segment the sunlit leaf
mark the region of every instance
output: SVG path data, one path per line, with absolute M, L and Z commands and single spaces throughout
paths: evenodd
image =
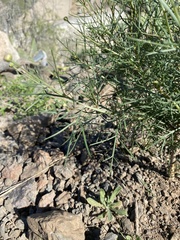
M 100 202 L 105 206 L 106 206 L 105 197 L 105 191 L 102 189 L 100 189 Z
M 107 217 L 109 222 L 111 222 L 113 218 L 113 215 L 111 211 L 109 210 L 107 210 Z
M 105 218 L 106 214 L 106 212 L 104 212 L 98 215 L 99 220 L 100 219 L 101 219 Z
M 113 212 L 117 214 L 117 215 L 128 216 L 127 211 L 128 210 L 122 209 L 113 209 Z
M 88 203 L 92 206 L 97 207 L 104 208 L 104 206 L 102 204 L 91 198 L 88 198 L 86 199 Z
M 117 186 L 119 187 L 116 187 L 114 191 L 112 193 L 109 199 L 109 202 L 112 203 L 113 203 L 116 198 L 116 197 L 119 193 L 121 191 L 121 187 Z
M 119 202 L 111 203 L 110 206 L 111 209 L 118 208 L 122 207 L 122 201 L 117 201 Z

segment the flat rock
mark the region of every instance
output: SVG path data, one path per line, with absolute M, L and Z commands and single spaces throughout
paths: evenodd
M 74 215 L 70 213 L 66 212 L 63 212 L 59 210 L 51 210 L 53 211 L 48 211 L 43 213 L 39 213 L 33 214 L 27 218 L 27 222 L 29 227 L 29 240 L 37 240 L 41 239 L 54 240 L 84 240 L 84 224 L 83 224 L 81 219 L 81 215 Z
M 32 179 L 31 179 L 26 182 L 25 182 L 21 185 L 13 189 L 13 191 L 9 193 L 9 197 L 11 200 L 13 208 L 17 208 L 18 209 L 27 207 L 31 205 L 31 204 L 35 205 L 36 198 L 37 194 L 37 183 Z

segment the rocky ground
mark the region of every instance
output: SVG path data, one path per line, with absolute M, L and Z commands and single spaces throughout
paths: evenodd
M 72 153 L 67 157 L 70 136 L 72 141 L 79 135 L 70 127 L 64 132 L 57 134 L 62 128 L 69 124 L 69 120 L 57 116 L 43 115 L 28 117 L 14 122 L 12 114 L 7 113 L 0 117 L 0 240 L 23 240 L 27 239 L 34 240 L 44 239 L 83 240 L 115 240 L 125 239 L 138 240 L 180 240 L 180 199 L 179 178 L 168 180 L 167 175 L 167 159 L 163 159 L 154 154 L 144 153 L 138 148 L 133 148 L 134 156 L 130 155 L 117 144 L 113 163 L 111 158 L 113 145 L 112 141 L 104 141 L 113 136 L 114 132 L 113 124 L 98 125 L 86 132 L 91 155 L 88 155 L 83 139 L 79 138 Z M 116 201 L 122 201 L 122 208 L 127 210 L 127 216 L 116 216 L 110 223 L 105 219 L 99 221 L 98 216 L 102 209 L 91 207 L 87 201 L 88 196 L 99 201 L 99 192 L 101 188 L 110 194 L 118 186 L 122 187 Z M 1 42 L 0 52 L 2 52 L 0 60 L 4 63 L 4 47 Z M 6 51 L 11 54 L 9 43 L 5 40 Z M 96 141 L 103 142 L 98 145 L 93 145 Z M 45 138 L 55 135 L 49 139 Z
M 166 176 L 166 164 L 156 157 L 149 154 L 142 155 L 138 149 L 133 157 L 118 148 L 115 154 L 115 160 L 112 169 L 109 161 L 105 160 L 111 155 L 112 141 L 91 147 L 91 156 L 89 156 L 81 137 L 78 141 L 74 150 L 70 156 L 66 157 L 68 142 L 63 143 L 70 135 L 72 130 L 68 130 L 44 141 L 45 138 L 58 132 L 67 122 L 48 115 L 43 115 L 32 117 L 28 117 L 22 120 L 14 121 L 8 115 L 0 118 L 0 233 L 0 239 L 15 239 L 19 240 L 28 239 L 63 239 L 108 240 L 123 239 L 122 235 L 137 236 L 144 240 L 176 240 L 180 239 L 180 198 L 179 179 L 169 180 Z M 91 206 L 87 202 L 87 196 L 98 200 L 100 187 L 104 189 L 107 193 L 112 191 L 116 186 L 120 186 L 121 190 L 116 200 L 122 200 L 123 208 L 127 210 L 128 216 L 117 216 L 110 222 L 98 219 L 97 215 L 102 210 Z M 104 139 L 114 133 L 112 126 L 107 126 L 101 131 L 93 131 L 89 137 L 89 143 L 93 143 L 99 139 Z M 50 228 L 52 233 L 57 233 L 57 229 L 62 227 L 63 231 L 53 238 L 49 234 Z

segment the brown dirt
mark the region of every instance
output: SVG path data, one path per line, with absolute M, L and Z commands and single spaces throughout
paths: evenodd
M 158 158 L 147 153 L 143 155 L 139 148 L 133 156 L 129 156 L 119 145 L 116 150 L 114 160 L 110 159 L 106 159 L 112 155 L 112 141 L 90 147 L 91 152 L 91 156 L 88 156 L 83 140 L 79 139 L 73 152 L 69 157 L 65 157 L 68 147 L 68 140 L 65 145 L 63 142 L 70 136 L 71 131 L 64 132 L 44 141 L 46 137 L 58 132 L 66 124 L 68 124 L 67 120 L 56 120 L 50 116 L 43 115 L 36 117 L 29 117 L 17 122 L 11 122 L 5 125 L 1 125 L 0 142 L 0 171 L 1 175 L 0 188 L 0 217 L 1 221 L 0 226 L 0 239 L 28 239 L 28 228 L 26 222 L 27 216 L 40 211 L 55 208 L 71 212 L 75 214 L 82 213 L 84 222 L 86 229 L 86 240 L 104 239 L 104 236 L 109 232 L 113 232 L 117 234 L 129 235 L 133 236 L 137 235 L 145 240 L 153 239 L 160 240 L 174 240 L 180 238 L 180 227 L 179 223 L 180 219 L 179 211 L 180 199 L 179 179 L 169 180 L 166 175 L 167 163 Z M 87 196 L 98 200 L 100 187 L 109 193 L 117 186 L 121 186 L 121 191 L 116 200 L 121 200 L 123 204 L 123 208 L 127 209 L 128 217 L 116 216 L 110 224 L 104 220 L 100 220 L 96 217 L 100 210 L 89 205 L 86 200 Z M 113 134 L 113 128 L 109 126 L 102 129 L 95 129 L 88 136 L 89 144 L 93 143 L 101 139 L 105 139 Z M 44 194 L 48 197 L 43 198 Z M 1 118 L 1 123 L 4 118 Z

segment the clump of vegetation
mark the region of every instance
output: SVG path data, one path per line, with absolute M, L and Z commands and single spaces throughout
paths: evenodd
M 164 155 L 164 160 L 169 161 L 169 176 L 174 178 L 175 170 L 176 154 L 180 145 L 180 99 L 179 78 L 180 72 L 179 59 L 180 43 L 179 39 L 180 23 L 179 7 L 174 0 L 168 1 L 160 0 L 156 1 L 144 0 L 128 0 L 120 1 L 105 0 L 98 4 L 92 5 L 90 1 L 78 0 L 84 11 L 84 17 L 78 18 L 79 24 L 71 24 L 68 18 L 64 19 L 76 29 L 79 35 L 75 40 L 77 47 L 80 46 L 81 52 L 71 49 L 67 49 L 71 55 L 71 63 L 80 66 L 83 73 L 80 79 L 76 80 L 73 85 L 73 90 L 67 91 L 62 86 L 60 91 L 50 86 L 48 87 L 45 82 L 34 77 L 29 78 L 36 83 L 40 81 L 40 89 L 37 96 L 52 98 L 52 104 L 49 109 L 53 108 L 55 99 L 62 106 L 62 100 L 65 104 L 68 112 L 73 108 L 73 114 L 71 123 L 69 127 L 76 129 L 76 136 L 82 135 L 84 139 L 86 148 L 90 151 L 86 133 L 91 130 L 90 123 L 95 124 L 95 119 L 103 119 L 104 122 L 110 122 L 114 124 L 114 135 L 102 141 L 112 142 L 112 154 L 109 158 L 112 167 L 115 156 L 116 147 L 120 145 L 129 150 L 133 145 L 137 145 L 141 147 L 145 150 L 149 150 L 153 146 L 158 149 L 161 156 Z M 70 140 L 69 154 L 75 145 L 74 133 L 72 143 Z M 32 107 L 37 106 L 37 110 L 41 105 L 33 105 L 37 100 L 33 99 Z M 101 121 L 97 121 L 98 127 L 101 132 Z M 34 94 L 32 87 L 29 94 Z M 167 160 L 167 153 L 170 159 Z M 29 85 L 29 80 L 25 82 Z M 27 72 L 28 77 L 31 73 Z M 74 93 L 74 89 L 79 89 L 75 92 Z M 64 130 L 68 128 L 66 125 Z M 100 139 L 99 143 L 103 143 Z
M 89 73 L 88 77 L 84 81 L 85 89 L 84 94 L 84 98 L 89 105 L 96 106 L 96 113 L 100 115 L 103 109 L 106 114 L 106 118 L 116 124 L 116 128 L 120 134 L 114 137 L 115 142 L 119 141 L 122 145 L 126 145 L 126 139 L 131 137 L 131 144 L 140 144 L 146 150 L 153 146 L 159 149 L 162 154 L 166 148 L 169 155 L 169 176 L 174 178 L 175 156 L 180 144 L 180 99 L 179 78 L 180 74 L 179 57 L 180 46 L 179 42 L 180 18 L 178 5 L 173 0 L 167 2 L 163 0 L 155 1 L 140 0 L 118 1 L 107 0 L 94 7 L 89 1 L 79 0 L 84 9 L 85 14 L 89 16 L 88 21 L 83 18 L 79 20 L 82 27 L 77 29 L 80 34 L 84 48 L 82 54 L 73 53 L 73 60 Z M 105 106 L 102 102 L 102 89 L 106 86 L 110 86 L 114 93 L 106 92 L 111 96 L 106 98 Z M 141 137 L 141 142 L 136 141 Z
M 109 195 L 106 194 L 104 190 L 105 189 L 100 189 L 100 202 L 97 201 L 89 197 L 88 199 L 87 197 L 87 201 L 91 206 L 96 207 L 103 209 L 103 211 L 98 217 L 101 219 L 105 219 L 103 218 L 107 217 L 108 222 L 112 221 L 113 217 L 113 215 L 116 215 L 127 216 L 127 212 L 126 210 L 122 208 L 122 202 L 120 201 L 115 202 L 115 200 L 117 196 L 120 192 L 121 188 L 120 187 L 116 187 L 113 192 Z
M 0 85 L 1 89 L 0 93 L 0 97 L 2 104 L 0 108 L 0 112 L 2 115 L 6 112 L 12 112 L 15 114 L 15 118 L 21 118 L 27 116 L 35 115 L 39 113 L 39 112 L 54 113 L 63 106 L 63 101 L 58 101 L 58 99 L 54 98 L 45 94 L 45 90 L 47 87 L 50 88 L 49 84 L 47 83 L 31 70 L 31 72 L 25 71 L 23 68 L 24 73 L 19 73 L 12 77 L 12 75 L 8 76 L 9 75 L 5 75 L 0 76 Z M 14 63 L 9 63 L 12 64 Z

